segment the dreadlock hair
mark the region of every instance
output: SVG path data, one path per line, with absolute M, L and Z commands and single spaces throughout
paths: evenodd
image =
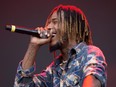
M 91 33 L 89 26 L 89 25 L 86 18 L 84 14 L 80 9 L 75 6 L 67 5 L 60 5 L 56 7 L 52 10 L 52 11 L 48 17 L 48 21 L 50 17 L 56 10 L 59 20 L 59 29 L 60 27 L 59 32 L 59 38 L 62 43 L 64 42 L 62 41 L 68 40 L 66 41 L 74 40 L 78 43 L 82 42 L 86 42 L 87 45 L 92 44 L 92 40 Z M 63 17 L 62 15 L 63 12 Z

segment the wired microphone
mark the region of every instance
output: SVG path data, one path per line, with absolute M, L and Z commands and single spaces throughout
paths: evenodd
M 10 31 L 13 32 L 24 34 L 30 35 L 41 38 L 48 38 L 45 34 L 46 33 L 42 32 L 42 37 L 40 37 L 40 34 L 38 34 L 38 30 L 34 30 L 26 28 L 24 28 L 19 26 L 11 25 L 7 25 L 6 24 L 5 29 Z

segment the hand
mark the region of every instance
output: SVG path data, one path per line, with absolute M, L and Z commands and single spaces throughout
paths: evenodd
M 30 43 L 41 46 L 42 45 L 49 43 L 51 39 L 52 35 L 50 34 L 50 30 L 47 30 L 47 28 L 39 27 L 37 27 L 36 30 L 38 30 L 38 33 L 40 37 L 41 38 L 32 36 L 31 37 Z M 47 37 L 48 38 L 44 38 L 43 40 L 42 36 L 43 38 L 43 35 Z

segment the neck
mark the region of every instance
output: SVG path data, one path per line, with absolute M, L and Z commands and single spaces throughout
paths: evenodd
M 61 60 L 67 60 L 68 58 L 68 53 L 71 48 L 76 45 L 76 42 L 72 41 L 70 41 L 72 42 L 67 44 L 67 42 L 64 44 L 62 46 L 60 50 L 62 54 L 63 59 Z

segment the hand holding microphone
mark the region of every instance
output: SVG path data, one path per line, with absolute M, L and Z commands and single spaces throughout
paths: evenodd
M 34 43 L 40 45 L 46 44 L 46 43 L 50 42 L 51 37 L 53 37 L 51 33 L 50 34 L 50 30 L 45 29 L 47 28 L 38 27 L 34 30 L 23 27 L 12 25 L 7 25 L 6 24 L 5 29 L 10 31 L 13 32 L 24 34 L 31 35 L 35 37 L 31 37 L 31 41 L 29 42 Z
M 36 44 L 40 46 L 50 42 L 51 38 L 53 37 L 51 33 L 50 34 L 50 30 L 48 30 L 45 28 L 41 27 L 37 27 L 36 30 L 38 32 L 39 38 L 37 37 L 31 37 L 31 39 L 30 43 L 32 43 Z
M 30 35 L 44 39 L 45 37 L 45 39 L 49 37 L 50 35 L 50 34 L 49 30 L 46 29 L 41 27 L 39 28 L 38 26 L 39 29 L 34 30 L 23 27 L 12 25 L 7 25 L 6 24 L 5 29 L 10 31 L 13 32 L 24 34 Z

